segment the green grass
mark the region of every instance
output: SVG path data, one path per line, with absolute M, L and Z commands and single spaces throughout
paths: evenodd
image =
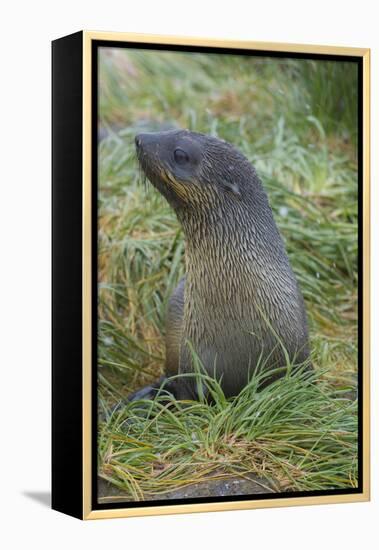
M 313 489 L 356 486 L 356 403 L 345 397 L 356 386 L 357 348 L 357 233 L 356 66 L 350 63 L 325 62 L 159 52 L 118 50 L 102 52 L 100 66 L 100 127 L 108 133 L 99 145 L 99 405 L 105 420 L 100 423 L 99 446 L 99 473 L 132 498 L 140 499 L 211 475 L 224 476 L 252 471 L 276 480 L 278 490 Z M 310 325 L 312 356 L 318 383 L 302 390 L 293 380 L 270 386 L 258 395 L 253 385 L 231 402 L 220 397 L 220 404 L 193 403 L 184 409 L 178 405 L 167 407 L 158 399 L 147 416 L 141 403 L 134 403 L 110 416 L 109 410 L 129 393 L 162 375 L 164 360 L 164 327 L 166 302 L 184 272 L 184 239 L 173 211 L 151 186 L 142 186 L 133 147 L 136 132 L 170 126 L 183 127 L 220 136 L 241 149 L 260 173 L 306 302 Z M 289 398 L 285 403 L 275 397 L 286 394 Z M 261 413 L 254 420 L 253 411 Z
M 312 383 L 301 371 L 294 376 L 288 376 L 258 392 L 259 376 L 254 377 L 237 398 L 227 400 L 217 382 L 202 375 L 201 380 L 208 387 L 213 399 L 211 406 L 204 401 L 181 403 L 158 396 L 153 402 L 139 401 L 130 403 L 108 414 L 100 429 L 99 440 L 100 476 L 125 491 L 131 499 L 158 498 L 164 493 L 206 479 L 225 479 L 237 476 L 259 475 L 263 483 L 279 491 L 297 490 L 303 491 L 355 486 L 357 473 L 356 448 L 356 403 L 348 398 L 342 390 L 332 391 L 326 382 Z

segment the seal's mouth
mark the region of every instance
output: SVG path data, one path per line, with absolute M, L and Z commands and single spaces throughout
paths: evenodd
M 136 154 L 138 163 L 139 175 L 139 180 L 147 192 L 147 185 L 148 175 L 147 177 L 148 164 L 147 159 L 142 147 L 142 143 L 138 135 L 137 137 L 136 135 L 135 140 Z
M 157 140 L 153 138 L 148 134 L 140 134 L 135 137 L 136 152 L 140 168 L 146 179 L 147 177 L 155 186 L 155 180 L 159 173 L 160 160 L 158 153 L 158 145 Z
M 157 145 L 146 143 L 147 139 L 143 139 L 142 135 L 137 135 L 135 138 L 136 151 L 140 172 L 141 179 L 146 187 L 147 178 L 159 191 L 160 187 L 162 178 L 160 166 L 160 161 L 157 148 Z
M 146 134 L 138 134 L 135 139 L 136 152 L 140 170 L 141 179 L 146 187 L 146 181 L 149 180 L 154 187 L 174 206 L 180 201 L 186 200 L 186 194 L 182 184 L 178 182 L 161 158 L 159 138 L 156 134 Z

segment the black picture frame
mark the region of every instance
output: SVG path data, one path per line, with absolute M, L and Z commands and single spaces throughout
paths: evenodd
M 248 508 L 324 502 L 362 501 L 369 499 L 369 449 L 368 428 L 369 406 L 368 398 L 369 384 L 368 348 L 369 344 L 369 282 L 368 278 L 369 200 L 369 127 L 369 50 L 271 44 L 235 43 L 166 37 L 142 37 L 138 35 L 118 35 L 114 33 L 93 33 L 83 31 L 55 40 L 52 49 L 52 239 L 53 243 L 52 290 L 52 508 L 81 519 L 195 511 Z M 348 60 L 358 64 L 359 107 L 358 172 L 359 188 L 359 335 L 358 401 L 359 405 L 359 482 L 357 488 L 345 489 L 254 495 L 177 500 L 99 504 L 97 498 L 96 436 L 97 432 L 97 241 L 97 201 L 98 160 L 97 155 L 98 86 L 97 55 L 99 47 L 133 48 L 198 52 L 337 60 Z

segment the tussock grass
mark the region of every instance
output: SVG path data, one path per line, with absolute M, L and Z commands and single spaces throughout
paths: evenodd
M 123 491 L 127 498 L 142 499 L 207 477 L 252 472 L 275 481 L 277 490 L 303 490 L 356 486 L 356 402 L 347 399 L 356 385 L 357 353 L 357 235 L 356 65 L 288 59 L 255 58 L 114 49 L 102 52 L 99 69 L 100 78 L 99 211 L 99 326 L 98 343 L 99 405 L 103 420 L 99 427 L 99 473 Z M 134 151 L 134 135 L 139 131 L 170 127 L 183 127 L 220 136 L 240 148 L 260 173 L 305 299 L 310 324 L 312 357 L 318 383 L 302 388 L 299 380 L 289 379 L 274 384 L 257 394 L 254 380 L 241 395 L 228 402 L 218 387 L 216 404 L 192 403 L 186 407 L 156 399 L 146 413 L 146 403 L 133 403 L 110 414 L 110 409 L 130 392 L 159 377 L 163 372 L 165 311 L 168 298 L 184 272 L 184 240 L 174 213 L 154 188 L 142 186 Z
M 237 398 L 226 399 L 218 382 L 202 374 L 201 381 L 212 396 L 212 405 L 205 402 L 179 402 L 166 399 L 164 390 L 153 402 L 143 401 L 132 402 L 109 413 L 100 430 L 99 439 L 100 477 L 119 487 L 132 499 L 158 498 L 168 492 L 205 479 L 224 479 L 255 474 L 276 491 L 307 491 L 356 486 L 357 464 L 354 458 L 356 451 L 356 402 L 349 400 L 343 390 L 332 391 L 328 384 L 299 370 L 295 375 L 287 376 L 262 390 L 257 390 L 263 374 L 255 376 Z

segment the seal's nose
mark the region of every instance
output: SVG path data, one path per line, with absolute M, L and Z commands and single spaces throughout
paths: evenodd
M 141 136 L 139 135 L 138 134 L 135 138 L 135 144 L 137 149 L 139 149 L 142 143 Z
M 161 134 L 158 132 L 144 132 L 136 135 L 135 140 L 136 150 L 142 152 L 146 153 L 153 152 L 157 148 Z

